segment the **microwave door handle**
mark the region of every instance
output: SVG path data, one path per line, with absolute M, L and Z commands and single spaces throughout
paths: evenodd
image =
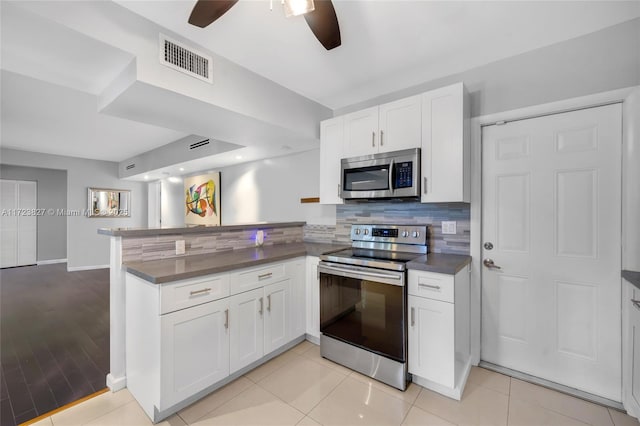
M 392 159 L 389 166 L 388 181 L 389 190 L 393 192 L 395 188 L 393 186 L 394 163 L 393 159 Z

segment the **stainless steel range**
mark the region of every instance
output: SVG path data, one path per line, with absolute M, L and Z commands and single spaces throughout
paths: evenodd
M 351 234 L 353 248 L 321 256 L 319 265 L 320 285 L 320 307 L 321 355 L 326 358 L 402 390 L 406 389 L 408 381 L 407 364 L 407 319 L 406 262 L 427 253 L 427 226 L 405 225 L 352 225 Z

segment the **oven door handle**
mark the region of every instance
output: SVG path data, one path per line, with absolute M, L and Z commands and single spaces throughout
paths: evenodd
M 389 274 L 378 272 L 372 272 L 364 270 L 360 268 L 342 267 L 337 267 L 320 264 L 318 268 L 319 273 L 325 272 L 334 275 L 355 278 L 368 278 L 366 277 L 384 279 L 386 283 L 400 286 L 404 286 L 404 274 Z

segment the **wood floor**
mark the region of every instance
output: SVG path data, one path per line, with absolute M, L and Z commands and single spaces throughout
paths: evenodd
M 0 270 L 0 360 L 2 376 L 0 383 L 0 425 L 16 425 L 41 415 L 106 387 L 105 378 L 109 370 L 109 269 L 72 272 L 66 272 L 66 263 L 5 269 Z

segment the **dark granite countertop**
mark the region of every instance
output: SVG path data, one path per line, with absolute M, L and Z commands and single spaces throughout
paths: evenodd
M 225 251 L 213 253 L 155 260 L 149 261 L 132 262 L 123 265 L 126 271 L 152 283 L 158 284 L 222 272 L 309 255 L 317 256 L 321 254 L 341 250 L 349 246 L 343 245 L 312 243 L 292 243 L 288 244 L 278 244 L 260 247 Z
M 622 277 L 630 283 L 639 289 L 640 289 L 640 272 L 636 271 L 626 270 L 622 270 Z
M 449 274 L 454 275 L 471 262 L 471 256 L 465 255 L 444 254 L 434 253 L 431 253 L 417 258 L 407 263 L 407 268 L 410 270 L 418 270 L 430 272 Z
M 132 237 L 141 237 L 161 235 L 220 232 L 251 229 L 266 229 L 303 226 L 307 222 L 281 222 L 269 223 L 265 222 L 259 223 L 242 224 L 238 225 L 210 226 L 201 225 L 195 226 L 156 228 L 102 228 L 98 229 L 98 234 L 111 236 Z

